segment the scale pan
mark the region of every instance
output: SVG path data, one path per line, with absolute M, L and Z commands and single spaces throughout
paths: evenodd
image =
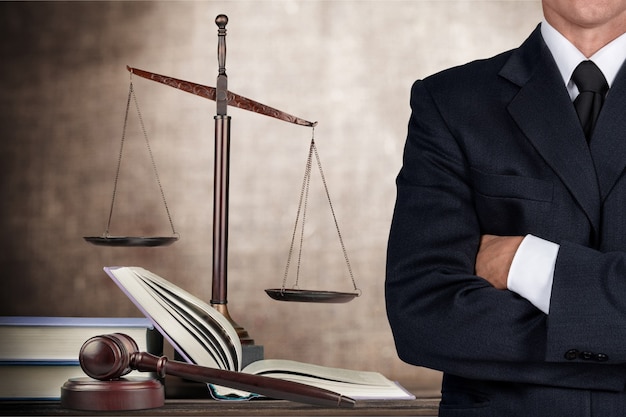
M 266 289 L 265 291 L 272 299 L 280 301 L 302 302 L 325 303 L 344 303 L 350 301 L 359 295 L 359 293 L 352 293 L 329 291 L 306 290 L 292 289 L 284 289 L 279 288 L 275 289 Z
M 104 246 L 129 247 L 147 247 L 166 246 L 172 244 L 179 238 L 175 236 L 169 237 L 139 237 L 117 236 L 108 236 L 104 237 L 100 236 L 101 237 L 83 237 L 86 241 L 95 245 Z

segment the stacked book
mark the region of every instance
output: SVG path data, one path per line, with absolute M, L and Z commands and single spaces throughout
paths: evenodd
M 94 336 L 112 333 L 124 333 L 132 337 L 137 343 L 140 350 L 159 354 L 162 349 L 162 339 L 149 320 L 142 318 L 100 318 L 78 317 L 35 317 L 14 316 L 0 318 L 0 399 L 59 399 L 62 385 L 70 378 L 85 377 L 78 360 L 80 349 L 84 342 Z

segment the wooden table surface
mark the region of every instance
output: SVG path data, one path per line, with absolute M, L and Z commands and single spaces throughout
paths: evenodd
M 59 401 L 24 401 L 18 400 L 0 401 L 0 416 L 107 416 L 303 416 L 429 416 L 434 417 L 438 415 L 439 396 L 437 392 L 431 390 L 409 389 L 417 398 L 413 400 L 375 401 L 358 401 L 354 408 L 319 407 L 282 400 L 258 399 L 250 401 L 219 401 L 211 398 L 204 384 L 187 381 L 167 376 L 165 406 L 150 409 L 126 411 L 85 411 L 62 408 Z
M 318 407 L 279 400 L 261 400 L 237 402 L 231 401 L 219 401 L 204 399 L 168 399 L 163 407 L 144 410 L 104 412 L 100 411 L 87 411 L 73 410 L 61 408 L 59 401 L 6 401 L 0 402 L 0 415 L 25 416 L 72 416 L 83 415 L 166 416 L 433 416 L 437 416 L 438 398 L 419 398 L 413 401 L 408 400 L 400 401 L 359 401 L 354 408 L 346 409 Z

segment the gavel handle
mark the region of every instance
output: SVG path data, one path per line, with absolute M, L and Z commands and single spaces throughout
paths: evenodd
M 355 406 L 355 400 L 327 390 L 300 383 L 262 376 L 212 368 L 176 361 L 170 361 L 165 357 L 160 357 L 144 352 L 134 352 L 130 359 L 131 368 L 141 371 L 156 372 L 162 377 L 169 375 L 181 377 L 189 380 L 226 386 L 235 389 L 254 393 L 270 397 L 319 406 L 349 408 Z

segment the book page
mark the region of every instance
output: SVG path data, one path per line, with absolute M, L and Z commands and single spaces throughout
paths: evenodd
M 415 396 L 407 391 L 398 384 L 389 380 L 383 385 L 358 384 L 324 379 L 298 374 L 284 373 L 270 373 L 264 375 L 275 378 L 309 385 L 339 393 L 342 395 L 350 397 L 354 399 L 415 399 Z
M 336 368 L 289 360 L 275 359 L 266 359 L 249 364 L 242 372 L 265 376 L 304 384 L 326 389 L 357 400 L 412 400 L 416 397 L 396 382 L 390 380 L 378 372 L 366 371 L 358 371 L 340 368 Z M 212 395 L 218 399 L 251 399 L 259 396 L 247 392 L 211 384 L 210 386 Z
M 192 317 L 201 325 L 203 332 L 210 332 L 212 337 L 220 343 L 222 350 L 227 358 L 229 364 L 227 368 L 222 368 L 230 370 L 240 371 L 241 364 L 242 350 L 240 341 L 236 331 L 228 320 L 220 313 L 208 304 L 188 292 L 155 274 L 142 268 L 134 267 L 135 272 L 139 274 L 144 280 L 152 282 L 162 288 L 159 292 L 173 304 L 179 307 Z
M 303 369 L 310 368 L 326 368 L 321 371 L 317 369 L 316 374 L 332 375 L 336 376 L 342 374 L 347 381 L 343 381 L 288 371 L 284 372 L 278 371 L 271 371 L 261 372 L 255 374 L 300 383 L 332 391 L 357 400 L 414 400 L 416 396 L 409 392 L 396 382 L 391 381 L 379 373 L 366 371 L 354 371 L 337 368 L 330 368 L 297 362 L 295 368 Z M 246 400 L 258 397 L 258 395 L 243 391 L 221 386 L 210 384 L 211 394 L 218 399 L 234 400 L 241 399 Z M 255 368 L 262 369 L 269 365 L 263 362 L 284 362 L 280 368 L 287 368 L 286 364 L 294 361 L 272 360 L 254 362 Z M 365 383 L 353 382 L 361 380 Z M 244 371 L 248 371 L 249 365 Z
M 165 308 L 159 300 L 154 297 L 154 293 L 143 280 L 139 280 L 131 268 L 105 268 L 106 272 L 145 316 L 150 319 L 161 333 L 179 352 L 186 360 L 191 360 L 190 355 L 187 351 L 193 350 L 194 361 L 200 361 L 205 366 L 219 368 L 219 364 L 214 358 L 214 354 L 209 353 L 188 330 L 179 314 L 173 314 Z
M 296 361 L 280 359 L 266 359 L 249 364 L 242 372 L 268 376 L 272 373 L 282 373 L 299 374 L 311 376 L 332 381 L 338 381 L 355 384 L 378 386 L 385 386 L 393 383 L 379 372 L 363 371 L 358 371 L 340 368 L 329 367 Z
M 202 348 L 210 354 L 220 369 L 230 369 L 231 362 L 228 355 L 224 349 L 224 344 L 222 340 L 214 335 L 208 327 L 208 323 L 198 317 L 181 303 L 172 302 L 174 296 L 168 293 L 152 281 L 146 280 L 139 276 L 138 279 L 151 291 L 154 298 L 169 314 L 182 324 Z M 185 348 L 185 346 L 180 346 L 185 352 L 185 358 L 193 363 L 200 364 L 206 366 L 201 362 L 196 349 Z M 179 338 L 176 343 L 181 344 Z

